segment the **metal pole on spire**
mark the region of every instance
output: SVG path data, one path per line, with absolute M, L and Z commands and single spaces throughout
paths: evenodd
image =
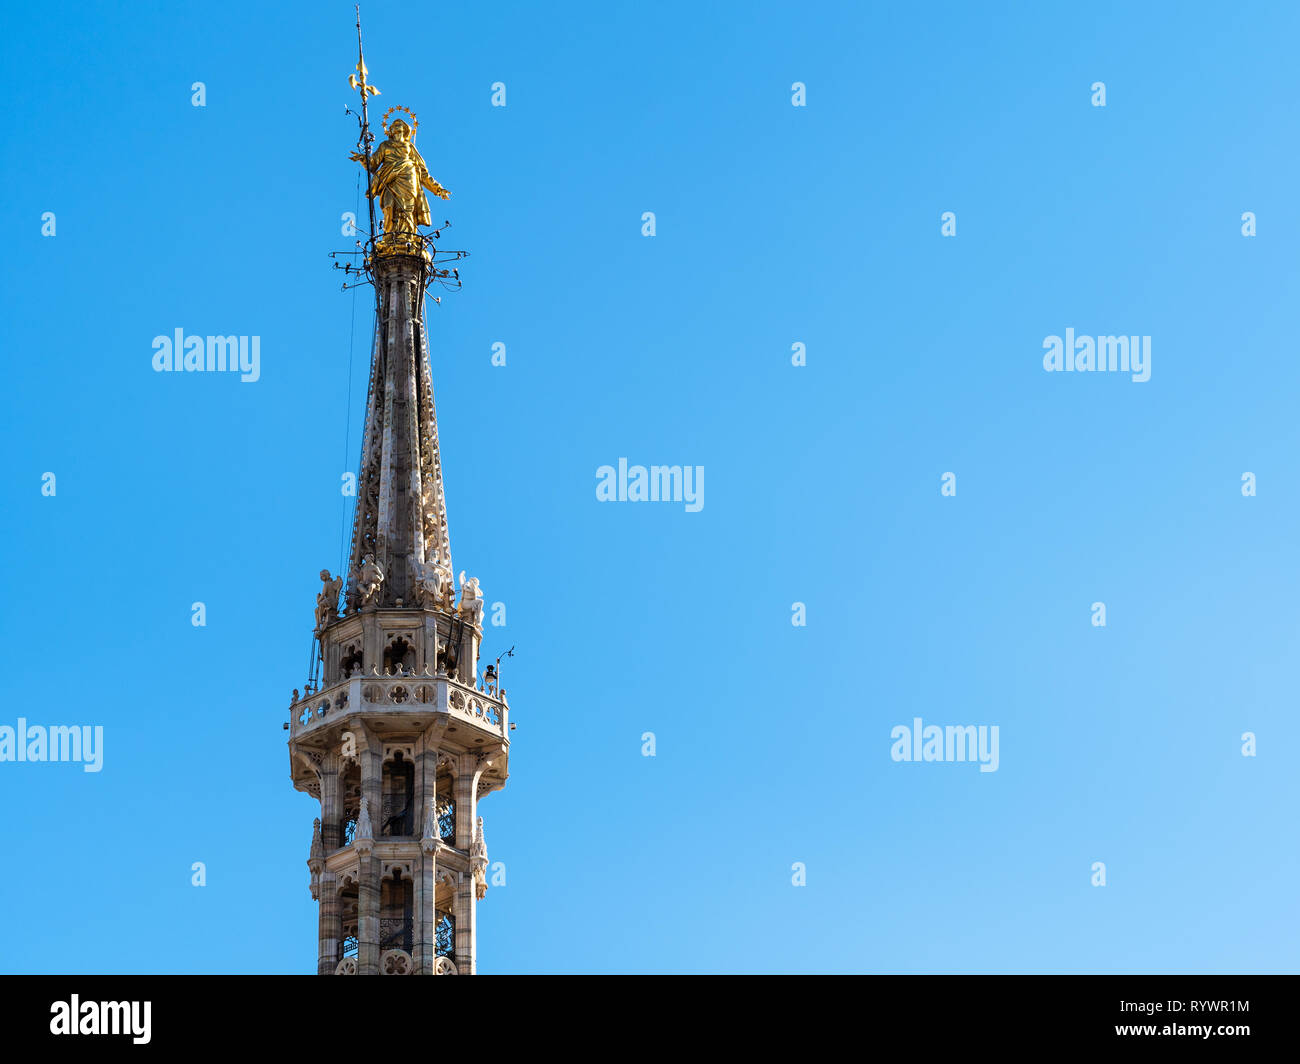
M 368 97 L 372 92 L 377 94 L 378 90 L 368 86 L 366 82 L 367 70 L 365 64 L 362 44 L 361 23 L 358 4 L 356 8 L 356 25 L 358 41 L 358 77 L 356 85 L 361 97 L 362 110 L 361 133 L 359 146 L 363 154 L 367 181 L 367 198 L 369 221 L 370 255 L 374 254 L 376 226 L 374 203 L 372 196 L 371 147 L 374 138 L 368 123 Z

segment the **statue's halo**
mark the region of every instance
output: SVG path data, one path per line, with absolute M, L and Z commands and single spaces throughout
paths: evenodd
M 387 110 L 382 117 L 381 124 L 383 131 L 387 136 L 390 127 L 389 118 L 394 111 L 401 111 L 406 113 L 410 118 L 411 139 L 413 142 L 418 132 L 418 119 L 415 112 L 406 107 L 399 105 L 394 105 Z M 401 121 L 406 124 L 403 120 L 399 118 L 394 121 Z

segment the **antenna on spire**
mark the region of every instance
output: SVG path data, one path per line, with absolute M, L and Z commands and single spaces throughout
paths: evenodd
M 358 55 L 357 74 L 349 76 L 349 84 L 360 93 L 361 100 L 360 133 L 358 147 L 363 156 L 367 183 L 367 200 L 369 215 L 369 238 L 372 254 L 376 228 L 374 201 L 372 197 L 371 151 L 374 139 L 368 123 L 368 96 L 381 94 L 375 86 L 367 84 L 366 79 L 368 72 L 364 60 L 359 3 L 356 7 L 356 25 L 358 44 Z

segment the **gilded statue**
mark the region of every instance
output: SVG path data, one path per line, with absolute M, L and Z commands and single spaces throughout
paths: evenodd
M 370 156 L 370 171 L 375 175 L 369 194 L 379 203 L 383 213 L 383 244 L 390 248 L 405 248 L 418 241 L 418 226 L 431 226 L 431 215 L 425 189 L 444 200 L 450 196 L 449 191 L 431 177 L 424 160 L 415 146 L 411 128 L 404 120 L 398 118 L 384 128 L 388 135 Z M 360 152 L 352 152 L 350 158 L 365 165 L 365 158 Z

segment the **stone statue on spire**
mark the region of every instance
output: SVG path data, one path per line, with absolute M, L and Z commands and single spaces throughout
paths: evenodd
M 322 591 L 317 595 L 316 618 L 316 627 L 317 633 L 338 618 L 338 601 L 343 582 L 342 577 L 332 577 L 328 570 L 321 570 Z
M 385 579 L 383 568 L 375 560 L 373 555 L 367 554 L 354 574 L 353 585 L 357 590 L 361 607 L 368 608 L 376 604 Z
M 415 580 L 415 597 L 418 604 L 430 609 L 445 607 L 454 589 L 452 572 L 443 559 L 435 556 L 432 561 L 422 562 L 413 557 L 411 564 Z

